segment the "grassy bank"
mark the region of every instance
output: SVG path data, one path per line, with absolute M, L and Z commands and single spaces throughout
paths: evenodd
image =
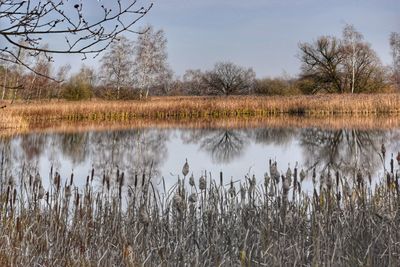
M 55 124 L 59 122 L 94 122 L 98 123 L 129 122 L 134 123 L 139 120 L 150 119 L 159 121 L 174 120 L 205 120 L 223 118 L 260 118 L 282 116 L 286 115 L 319 118 L 323 118 L 339 116 L 375 116 L 400 114 L 400 94 L 361 95 L 327 95 L 280 97 L 259 97 L 253 96 L 227 97 L 158 97 L 145 101 L 114 101 L 108 102 L 104 101 L 17 103 L 12 105 L 2 104 L 7 106 L 0 111 L 0 129 L 13 129 L 33 128 L 39 125 L 45 126 Z
M 254 178 L 248 177 L 239 184 L 224 180 L 222 173 L 216 181 L 207 175 L 178 181 L 171 190 L 156 185 L 146 176 L 124 177 L 124 172 L 115 170 L 110 177 L 94 169 L 87 178 L 84 188 L 76 188 L 73 180 L 82 177 L 63 179 L 56 173 L 50 173 L 50 185 L 47 189 L 38 175 L 22 170 L 19 178 L 4 176 L 5 171 L 1 169 L 0 228 L 0 266 L 176 266 L 180 265 L 201 266 L 398 266 L 400 262 L 400 221 L 398 212 L 400 200 L 399 179 L 395 171 L 387 173 L 375 187 L 371 183 L 371 178 L 360 170 L 353 179 L 344 177 L 339 173 L 329 172 L 317 175 L 292 168 L 282 175 L 278 173 L 276 165 L 272 162 L 268 173 L 259 185 Z M 306 193 L 301 189 L 306 178 L 313 181 L 313 194 Z

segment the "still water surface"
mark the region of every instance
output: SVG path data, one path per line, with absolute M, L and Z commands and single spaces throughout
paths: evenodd
M 127 183 L 132 183 L 135 173 L 150 175 L 158 182 L 162 176 L 165 179 L 167 186 L 175 183 L 178 176 L 182 177 L 182 166 L 187 158 L 191 172 L 197 178 L 205 172 L 218 179 L 222 171 L 225 181 L 244 179 L 246 175 L 250 176 L 255 175 L 260 182 L 265 172 L 269 171 L 269 159 L 278 161 L 278 169 L 284 174 L 289 166 L 293 168 L 296 164 L 301 169 L 310 170 L 315 168 L 319 171 L 330 169 L 339 170 L 350 178 L 359 169 L 376 177 L 381 177 L 383 173 L 383 161 L 388 168 L 392 153 L 396 157 L 400 147 L 400 130 L 361 130 L 351 129 L 329 130 L 316 128 L 264 128 L 242 129 L 138 129 L 115 131 L 97 131 L 74 133 L 34 133 L 1 138 L 1 147 L 4 161 L 3 167 L 7 175 L 18 176 L 23 168 L 39 174 L 45 181 L 48 177 L 51 166 L 66 180 L 73 171 L 75 185 L 83 185 L 93 167 L 99 180 L 104 171 L 110 173 L 118 169 L 124 173 Z M 382 143 L 385 147 L 386 157 L 382 158 Z

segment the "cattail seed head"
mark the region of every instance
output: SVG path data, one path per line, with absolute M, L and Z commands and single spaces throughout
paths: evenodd
M 187 161 L 187 160 L 186 158 L 186 162 L 185 162 L 183 167 L 182 169 L 182 173 L 184 176 L 185 178 L 189 172 L 189 165 Z
M 199 186 L 200 190 L 205 190 L 206 188 L 206 180 L 204 176 L 202 175 L 199 180 Z
M 300 172 L 300 181 L 303 182 L 304 178 L 305 180 L 306 175 L 305 171 L 302 169 Z
M 197 194 L 196 193 L 192 193 L 189 197 L 189 199 L 188 197 L 189 202 L 193 203 L 197 202 Z
M 194 185 L 195 187 L 195 183 L 193 174 L 193 172 L 189 178 L 189 185 L 193 187 Z

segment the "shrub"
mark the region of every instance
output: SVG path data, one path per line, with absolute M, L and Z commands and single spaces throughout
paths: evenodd
M 83 79 L 82 80 L 79 76 L 75 76 L 71 78 L 71 79 L 62 90 L 62 97 L 66 99 L 67 100 L 71 100 L 75 101 L 79 100 L 83 100 L 91 98 L 92 94 L 92 86 L 87 82 Z
M 293 95 L 302 93 L 299 90 L 292 80 L 287 80 L 280 78 L 264 78 L 266 79 L 257 80 L 255 90 L 256 94 L 269 95 Z

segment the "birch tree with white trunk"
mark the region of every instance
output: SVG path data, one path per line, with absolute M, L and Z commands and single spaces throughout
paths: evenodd
M 392 32 L 390 36 L 390 42 L 391 50 L 393 61 L 393 80 L 398 90 L 399 88 L 400 90 L 400 33 L 394 32 Z
M 343 32 L 343 37 L 344 45 L 349 55 L 347 60 L 350 61 L 351 71 L 351 93 L 354 93 L 355 85 L 356 68 L 357 54 L 357 46 L 362 42 L 363 36 L 362 34 L 355 29 L 354 25 L 350 24 L 348 24 L 344 27 Z
M 167 63 L 168 57 L 167 50 L 167 40 L 163 30 L 155 30 L 152 26 L 148 26 L 147 29 L 143 30 L 143 34 L 139 35 L 134 47 L 135 53 L 135 75 L 138 86 L 140 90 L 140 96 L 147 98 L 150 90 L 164 87 L 164 91 L 167 90 L 165 86 L 169 84 L 172 77 L 172 71 Z
M 111 87 L 116 90 L 116 98 L 120 100 L 120 94 L 121 88 L 126 87 L 132 86 L 133 79 L 134 55 L 133 42 L 132 42 L 123 36 L 117 41 L 112 43 L 110 47 L 106 52 L 101 60 L 101 66 L 100 75 L 102 83 L 107 86 Z

